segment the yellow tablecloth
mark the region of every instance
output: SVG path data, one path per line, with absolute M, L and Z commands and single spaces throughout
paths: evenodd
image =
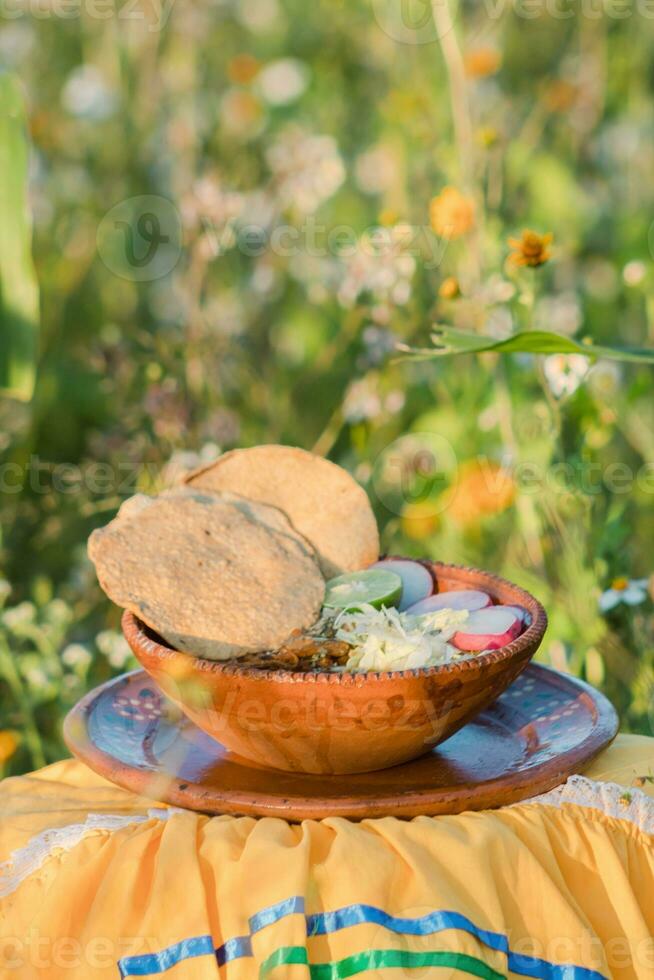
M 466 977 L 532 977 L 554 980 L 654 978 L 654 791 L 645 778 L 654 772 L 654 740 L 622 735 L 588 772 L 544 799 L 490 812 L 403 821 L 390 818 L 353 823 L 339 818 L 293 826 L 279 819 L 213 817 L 164 808 L 113 786 L 76 761 L 66 761 L 27 776 L 0 782 L 0 925 L 0 978 L 88 980 L 150 975 L 168 980 L 287 980 L 319 980 Z

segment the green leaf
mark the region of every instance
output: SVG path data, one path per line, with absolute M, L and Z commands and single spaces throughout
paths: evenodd
M 451 327 L 441 326 L 432 335 L 434 348 L 410 348 L 401 344 L 399 350 L 417 359 L 427 359 L 490 351 L 499 353 L 564 354 L 581 354 L 590 358 L 604 358 L 621 361 L 647 363 L 654 363 L 654 348 L 624 348 L 582 343 L 572 338 L 548 331 L 540 330 L 518 332 L 507 338 L 499 340 L 485 335 L 467 332 Z
M 28 144 L 23 96 L 17 78 L 0 72 L 0 388 L 17 398 L 28 400 L 32 397 L 36 373 L 39 321 L 39 295 L 31 251 L 31 223 L 27 195 Z

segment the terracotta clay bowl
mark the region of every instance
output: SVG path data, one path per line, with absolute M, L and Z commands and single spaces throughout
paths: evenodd
M 251 764 L 288 771 L 328 774 L 341 774 L 380 770 L 419 757 L 453 734 L 498 697 L 524 669 L 537 650 L 548 624 L 545 610 L 532 595 L 502 578 L 471 568 L 428 562 L 439 592 L 463 588 L 484 590 L 498 603 L 523 606 L 531 614 L 532 624 L 515 640 L 500 649 L 444 666 L 402 671 L 359 674 L 318 672 L 308 673 L 240 667 L 237 661 L 216 662 L 191 656 L 173 649 L 128 611 L 123 615 L 123 632 L 138 660 L 164 693 L 201 729 Z

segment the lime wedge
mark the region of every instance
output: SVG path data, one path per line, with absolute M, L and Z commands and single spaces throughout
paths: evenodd
M 402 593 L 402 580 L 398 574 L 385 570 L 374 569 L 344 574 L 328 581 L 326 587 L 324 605 L 333 608 L 351 610 L 357 610 L 365 603 L 377 608 L 395 606 L 400 600 Z

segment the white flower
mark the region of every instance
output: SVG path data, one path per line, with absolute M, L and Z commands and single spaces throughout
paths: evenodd
M 338 290 L 338 297 L 342 307 L 352 307 L 361 293 L 369 293 L 377 303 L 404 305 L 411 296 L 411 283 L 416 267 L 415 257 L 409 252 L 413 235 L 411 227 L 403 222 L 390 228 L 378 227 L 363 235 L 358 241 L 353 255 L 346 259 L 344 275 Z
M 625 265 L 623 269 L 623 278 L 625 283 L 629 286 L 636 286 L 640 284 L 646 276 L 647 268 L 644 262 L 637 260 L 632 260 Z
M 63 663 L 67 666 L 73 668 L 77 667 L 84 668 L 88 666 L 92 660 L 92 654 L 86 646 L 78 643 L 71 643 L 63 651 L 61 657 Z
M 625 577 L 620 577 L 613 580 L 610 588 L 603 592 L 599 600 L 599 607 L 602 612 L 610 611 L 618 605 L 623 603 L 631 607 L 640 604 L 647 599 L 647 591 L 648 579 L 629 579 Z
M 262 69 L 257 78 L 257 85 L 265 101 L 274 106 L 285 105 L 297 100 L 306 89 L 309 77 L 308 68 L 300 61 L 293 58 L 285 58 L 270 63 Z
M 285 130 L 267 152 L 266 157 L 277 184 L 277 192 L 283 207 L 291 207 L 304 214 L 314 213 L 320 205 L 337 191 L 345 179 L 345 168 L 336 141 L 329 135 L 309 133 L 297 126 L 291 126 Z
M 41 667 L 29 667 L 25 672 L 25 677 L 31 687 L 35 690 L 43 690 L 47 688 L 50 682 L 50 680 L 46 672 Z
M 535 312 L 535 321 L 537 328 L 545 330 L 553 330 L 558 333 L 572 336 L 580 327 L 583 319 L 582 310 L 579 299 L 574 292 L 565 292 L 558 295 L 543 298 L 538 302 Z
M 578 388 L 589 370 L 588 360 L 583 354 L 555 354 L 545 358 L 544 365 L 545 376 L 551 390 L 555 397 L 571 396 Z
M 588 375 L 588 385 L 593 394 L 598 398 L 606 400 L 615 396 L 620 384 L 622 377 L 622 370 L 620 366 L 614 362 L 606 360 L 600 360 L 593 366 Z
M 115 631 L 111 630 L 105 630 L 98 634 L 96 638 L 96 644 L 101 653 L 105 656 L 111 666 L 117 669 L 123 668 L 130 659 L 131 653 L 129 646 L 123 636 Z
M 21 627 L 33 624 L 36 620 L 36 608 L 32 602 L 24 601 L 18 605 L 8 609 L 3 613 L 2 618 L 3 623 L 12 630 L 20 630 Z
M 397 155 L 390 145 L 379 144 L 362 153 L 356 160 L 355 169 L 355 177 L 358 185 L 363 192 L 369 194 L 380 194 L 391 186 L 396 177 L 398 166 Z
M 113 113 L 116 107 L 116 96 L 107 84 L 98 68 L 92 65 L 81 65 L 70 74 L 63 88 L 61 98 L 62 104 L 69 113 L 80 118 L 84 118 L 94 121 L 99 121 L 109 118 Z

